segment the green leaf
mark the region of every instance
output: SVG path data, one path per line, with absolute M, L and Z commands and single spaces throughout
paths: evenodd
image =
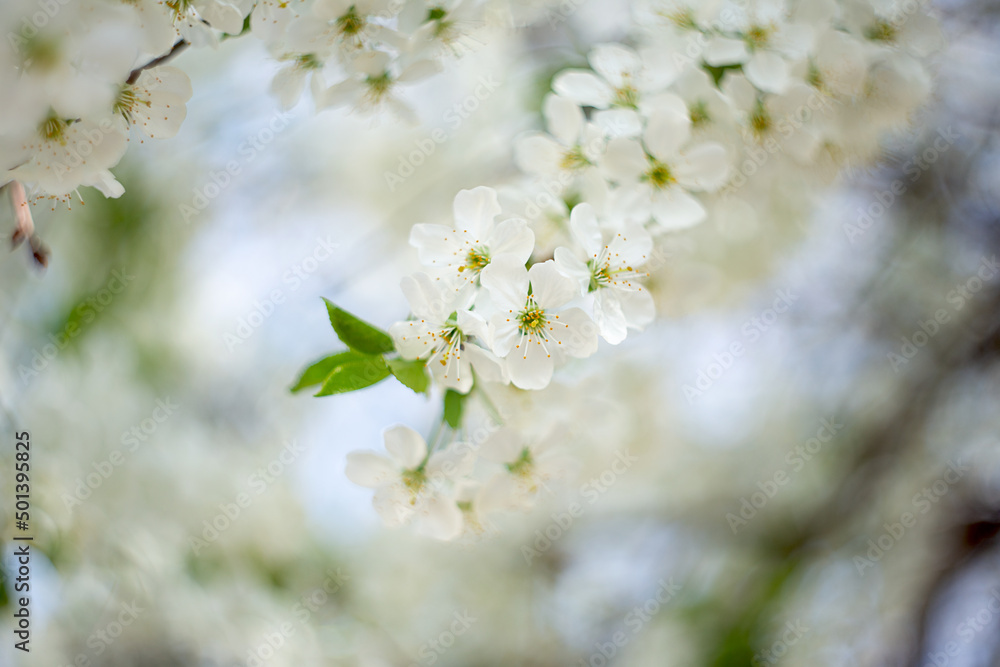
M 325 379 L 321 388 L 315 395 L 317 397 L 350 392 L 368 387 L 388 377 L 390 373 L 384 359 L 378 355 L 368 355 L 353 351 L 349 351 L 336 356 L 341 357 L 334 368 Z
M 411 361 L 396 358 L 388 361 L 389 368 L 393 375 L 403 384 L 417 393 L 426 393 L 430 385 L 430 379 L 425 366 L 425 362 L 419 359 Z
M 327 308 L 331 324 L 340 340 L 353 350 L 371 355 L 388 353 L 394 351 L 394 345 L 390 336 L 385 332 L 343 310 L 324 298 Z
M 346 359 L 345 355 L 352 355 L 355 353 L 347 352 L 341 352 L 323 358 L 312 364 L 304 370 L 296 383 L 290 390 L 292 393 L 296 393 L 306 388 L 322 383 L 341 362 Z
M 444 395 L 444 418 L 447 424 L 453 429 L 457 429 L 461 424 L 464 409 L 464 405 L 468 397 L 468 394 L 462 394 L 449 388 Z

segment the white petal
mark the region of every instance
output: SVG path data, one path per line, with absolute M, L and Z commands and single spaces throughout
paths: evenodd
M 427 454 L 427 447 L 423 437 L 411 428 L 404 426 L 398 426 L 387 429 L 384 433 L 385 448 L 393 458 L 405 469 L 413 469 L 419 466 Z
M 678 182 L 685 188 L 710 191 L 716 190 L 724 184 L 728 178 L 730 166 L 727 154 L 723 146 L 716 143 L 706 143 L 695 146 L 684 152 L 680 160 L 674 164 L 674 174 Z
M 516 257 L 509 255 L 497 255 L 482 271 L 480 275 L 481 284 L 489 291 L 497 306 L 503 310 L 513 309 L 517 312 L 524 307 L 527 298 L 528 282 L 528 273 L 523 262 Z
M 569 308 L 558 313 L 556 317 L 549 317 L 547 326 L 550 336 L 549 347 L 555 346 L 557 350 L 575 357 L 582 358 L 592 355 L 598 349 L 598 327 L 590 317 L 582 310 L 578 308 Z
M 749 57 L 749 53 L 745 44 L 742 40 L 722 37 L 715 37 L 708 42 L 703 53 L 703 57 L 706 63 L 714 67 L 746 62 Z
M 388 459 L 373 452 L 367 451 L 353 451 L 347 454 L 345 474 L 350 481 L 361 486 L 369 488 L 377 488 L 399 477 L 399 471 L 396 465 Z
M 579 291 L 578 295 L 582 296 L 587 291 L 591 277 L 591 272 L 585 263 L 581 260 L 570 250 L 564 247 L 557 247 L 554 252 L 554 260 L 558 269 L 564 275 L 576 281 L 579 287 Z
M 616 138 L 609 141 L 602 163 L 603 169 L 610 178 L 617 181 L 621 184 L 636 181 L 646 170 L 648 166 L 648 160 L 640 144 L 636 140 L 625 138 Z
M 513 384 L 518 388 L 536 390 L 543 389 L 550 383 L 554 368 L 554 362 L 539 342 L 533 342 L 526 338 L 523 343 L 519 343 L 506 358 L 508 373 Z
M 584 70 L 565 70 L 555 77 L 552 85 L 555 92 L 581 106 L 590 106 L 602 109 L 609 107 L 614 96 L 614 92 L 608 84 L 592 72 Z
M 478 234 L 485 236 L 491 232 L 494 217 L 501 212 L 496 190 L 488 187 L 481 186 L 468 190 L 461 190 L 456 196 L 453 203 L 453 211 L 456 228 L 474 235 Z
M 572 236 L 588 256 L 596 256 L 600 251 L 603 245 L 601 229 L 595 211 L 589 203 L 581 203 L 574 207 L 570 215 L 570 228 Z
M 414 512 L 410 504 L 410 494 L 402 484 L 389 484 L 376 489 L 373 499 L 373 506 L 386 526 L 394 528 L 405 524 L 412 516 Z
M 641 330 L 655 319 L 655 304 L 652 296 L 649 291 L 644 288 L 640 290 L 630 292 L 618 291 L 617 296 L 629 328 Z
M 633 80 L 642 67 L 642 61 L 634 50 L 619 44 L 601 44 L 594 47 L 588 56 L 588 60 L 594 70 L 598 73 L 614 87 L 619 88 L 623 87 L 629 78 Z
M 762 91 L 780 94 L 787 90 L 791 82 L 790 69 L 787 61 L 773 51 L 758 51 L 743 68 L 747 79 Z
M 608 288 L 598 289 L 595 294 L 594 307 L 594 321 L 598 327 L 601 335 L 609 344 L 616 345 L 624 341 L 627 335 L 627 325 L 625 316 L 618 298 L 618 291 Z
M 571 100 L 551 93 L 546 96 L 543 105 L 543 112 L 548 130 L 555 138 L 565 146 L 571 146 L 575 145 L 581 133 L 585 121 L 583 113 L 577 104 Z
M 497 225 L 495 230 L 488 240 L 488 245 L 492 256 L 507 254 L 514 257 L 523 264 L 527 262 L 534 248 L 534 234 L 528 226 L 526 221 L 516 218 L 503 221 Z
M 440 327 L 433 326 L 422 320 L 410 320 L 395 323 L 391 325 L 388 332 L 393 339 L 397 350 L 404 359 L 410 360 L 425 357 L 441 342 L 436 338 Z
M 526 173 L 546 176 L 558 174 L 561 170 L 562 161 L 567 151 L 566 147 L 557 142 L 548 135 L 537 133 L 520 138 L 515 145 L 515 160 L 518 167 Z
M 595 125 L 599 127 L 607 137 L 634 137 L 642 134 L 642 118 L 638 112 L 632 109 L 622 108 L 600 110 L 593 115 Z
M 651 113 L 643 139 L 648 151 L 659 160 L 665 162 L 672 162 L 679 150 L 687 141 L 690 135 L 691 119 L 685 106 L 681 102 L 681 109 L 669 109 L 663 108 L 657 109 Z
M 553 259 L 544 262 L 535 264 L 527 271 L 532 291 L 532 297 L 539 306 L 546 310 L 557 309 L 578 296 L 578 292 L 575 281 L 560 273 Z
M 417 224 L 412 227 L 409 240 L 411 245 L 417 248 L 419 257 L 422 263 L 428 266 L 445 267 L 456 261 L 456 253 L 462 251 L 464 247 L 461 236 L 451 229 L 440 225 L 424 224 Z
M 289 65 L 279 70 L 274 77 L 271 84 L 271 93 L 277 97 L 283 109 L 290 109 L 298 102 L 305 86 L 306 71 L 293 65 Z
M 512 428 L 504 427 L 497 431 L 479 448 L 478 453 L 484 460 L 500 464 L 512 463 L 518 459 L 525 446 L 523 436 Z
M 652 204 L 652 214 L 662 231 L 673 231 L 688 228 L 701 223 L 706 218 L 706 211 L 698 200 L 677 186 L 655 194 Z
M 418 514 L 419 518 L 419 532 L 429 537 L 444 541 L 449 541 L 458 537 L 462 531 L 463 521 L 462 512 L 451 497 L 434 496 L 421 504 Z
M 477 345 L 470 343 L 466 343 L 465 348 L 465 352 L 471 365 L 474 369 L 479 379 L 485 382 L 503 383 L 507 383 L 505 364 L 491 352 Z

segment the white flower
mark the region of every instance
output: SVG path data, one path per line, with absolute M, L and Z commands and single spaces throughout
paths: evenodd
M 541 489 L 549 490 L 548 483 L 566 476 L 578 466 L 577 461 L 556 444 L 555 438 L 551 435 L 529 442 L 519 433 L 510 428 L 502 428 L 480 447 L 479 454 L 484 459 L 501 465 L 505 468 L 486 481 L 478 496 L 481 511 L 486 513 L 504 510 L 511 511 L 522 511 L 532 508 Z
M 603 44 L 595 47 L 587 57 L 595 72 L 584 70 L 567 70 L 557 75 L 553 81 L 553 91 L 581 106 L 589 106 L 600 110 L 594 114 L 594 122 L 612 136 L 635 136 L 642 131 L 642 118 L 639 112 L 644 100 L 650 96 L 665 89 L 679 73 L 670 58 L 656 58 L 654 62 L 646 62 L 654 58 L 654 51 L 641 54 L 620 44 Z
M 584 311 L 576 307 L 567 307 L 568 303 L 579 296 L 579 289 L 573 280 L 562 275 L 551 260 L 533 265 L 529 271 L 519 259 L 510 255 L 497 256 L 482 272 L 481 281 L 491 297 L 496 310 L 490 319 L 493 352 L 506 359 L 508 375 L 515 386 L 524 389 L 543 389 L 551 380 L 555 363 L 566 355 L 581 358 L 594 354 L 598 344 L 597 327 Z
M 434 378 L 442 385 L 466 394 L 473 386 L 473 368 L 484 381 L 504 382 L 501 363 L 492 353 L 469 340 L 470 335 L 486 336 L 486 324 L 482 317 L 466 309 L 466 304 L 461 303 L 453 290 L 444 289 L 423 272 L 402 280 L 401 287 L 408 300 L 415 319 L 396 323 L 388 329 L 403 359 L 424 359 Z
M 726 75 L 722 85 L 723 90 L 736 110 L 742 127 L 745 141 L 749 146 L 759 146 L 775 142 L 781 147 L 781 151 L 802 164 L 812 163 L 821 144 L 821 137 L 817 127 L 823 115 L 829 113 L 831 108 L 828 98 L 807 85 L 799 83 L 794 84 L 782 95 L 761 95 L 742 74 Z
M 385 430 L 384 437 L 388 458 L 370 451 L 354 451 L 347 455 L 346 476 L 353 482 L 364 487 L 375 489 L 373 505 L 386 525 L 396 528 L 416 518 L 421 532 L 437 539 L 452 540 L 461 533 L 463 521 L 462 513 L 447 488 L 448 483 L 470 472 L 473 462 L 471 449 L 460 443 L 428 456 L 427 442 L 417 433 L 404 425 Z
M 482 270 L 490 264 L 493 258 L 501 254 L 510 254 L 523 265 L 529 258 L 534 246 L 534 236 L 524 220 L 512 219 L 494 225 L 494 220 L 501 210 L 496 191 L 491 188 L 481 186 L 470 190 L 462 190 L 456 196 L 453 203 L 454 222 L 452 227 L 430 224 L 417 224 L 411 230 L 410 243 L 417 248 L 421 262 L 426 266 L 437 269 L 445 280 L 445 286 L 458 290 L 476 283 Z
M 571 183 L 577 176 L 594 168 L 605 144 L 605 134 L 603 130 L 585 120 L 583 112 L 575 102 L 551 93 L 544 98 L 543 111 L 549 134 L 534 133 L 520 139 L 515 146 L 515 158 L 520 169 L 527 173 L 556 178 L 559 183 Z
M 394 89 L 399 83 L 413 83 L 438 72 L 441 68 L 439 63 L 429 60 L 417 60 L 404 67 L 393 61 L 388 53 L 380 51 L 361 52 L 349 60 L 347 66 L 351 72 L 349 78 L 328 88 L 317 103 L 318 108 L 349 105 L 366 112 L 379 112 L 386 107 L 401 119 L 414 124 L 419 120 L 410 107 L 393 95 Z
M 289 109 L 297 104 L 306 86 L 307 79 L 311 84 L 311 93 L 318 106 L 325 94 L 326 84 L 321 73 L 326 63 L 332 56 L 335 48 L 332 36 L 326 26 L 309 16 L 304 16 L 291 22 L 281 40 L 271 43 L 271 51 L 279 61 L 286 63 L 275 75 L 270 90 L 278 99 L 284 109 Z
M 313 15 L 331 27 L 336 40 L 347 53 L 382 42 L 387 42 L 395 46 L 402 46 L 402 38 L 381 22 L 374 22 L 372 18 L 389 19 L 393 15 L 392 8 L 398 8 L 401 4 L 385 0 L 318 0 L 313 6 Z
M 628 328 L 641 329 L 654 319 L 655 311 L 653 300 L 647 289 L 637 281 L 648 274 L 637 270 L 648 261 L 653 247 L 652 239 L 640 225 L 632 223 L 619 230 L 602 228 L 591 206 L 584 203 L 576 206 L 571 213 L 570 224 L 573 237 L 582 250 L 583 259 L 567 248 L 557 248 L 555 252 L 555 264 L 566 275 L 578 281 L 583 292 L 593 296 L 593 316 L 603 338 L 613 345 L 625 340 Z
M 108 197 L 119 197 L 125 190 L 108 169 L 118 163 L 127 148 L 127 139 L 120 124 L 108 118 L 97 123 L 89 120 L 69 121 L 52 114 L 42 123 L 35 134 L 22 144 L 17 154 L 17 165 L 0 176 L 0 181 L 18 180 L 29 186 L 36 198 L 47 196 L 58 199 L 64 199 L 82 185 L 95 187 Z
M 704 54 L 705 60 L 711 66 L 741 64 L 748 80 L 763 91 L 779 93 L 784 92 L 792 82 L 791 73 L 791 64 L 806 57 L 813 43 L 813 29 L 809 24 L 790 21 L 785 0 L 749 0 L 748 4 L 732 2 L 725 11 L 736 17 L 734 22 L 739 39 L 721 36 L 714 37 L 706 47 Z
M 921 8 L 905 4 L 898 6 L 894 3 L 878 3 L 880 7 L 875 7 L 869 2 L 847 2 L 845 10 L 845 23 L 856 34 L 864 38 L 873 53 L 889 51 L 902 51 L 914 56 L 922 58 L 939 50 L 944 43 L 939 24 Z
M 629 219 L 644 223 L 651 215 L 662 231 L 683 229 L 701 223 L 706 215 L 704 207 L 690 192 L 716 190 L 727 181 L 730 166 L 725 149 L 719 144 L 710 142 L 687 146 L 691 130 L 690 114 L 681 98 L 668 94 L 660 96 L 660 104 L 650 115 L 641 143 L 631 138 L 614 138 L 608 144 L 603 165 L 608 175 L 630 191 L 632 202 L 625 216 Z
M 868 66 L 868 62 L 861 44 L 858 40 L 842 30 L 829 29 L 822 32 L 817 39 L 815 56 L 808 65 L 805 79 L 808 84 L 825 93 L 833 95 L 840 95 L 853 98 L 858 96 L 863 92 Z
M 216 45 L 218 40 L 212 29 L 231 34 L 238 34 L 242 31 L 244 14 L 233 5 L 219 0 L 174 0 L 160 3 L 167 8 L 175 27 L 183 38 L 195 46 Z
M 186 116 L 186 102 L 191 98 L 192 88 L 188 76 L 182 71 L 174 67 L 162 66 L 142 71 L 134 84 L 124 84 L 115 102 L 114 111 L 119 114 L 130 124 L 150 138 L 166 139 L 175 136 Z

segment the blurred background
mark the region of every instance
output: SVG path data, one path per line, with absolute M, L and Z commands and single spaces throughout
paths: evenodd
M 497 34 L 447 64 L 445 73 L 404 92 L 422 119 L 418 128 L 338 110 L 314 114 L 308 101 L 284 115 L 267 90 L 276 65 L 256 42 L 235 40 L 176 59 L 195 84 L 186 122 L 174 140 L 133 145 L 116 173 L 127 194 L 37 216 L 38 233 L 51 251 L 48 270 L 38 270 L 23 247 L 0 257 L 0 380 L 3 625 L 11 625 L 13 430 L 31 432 L 34 541 L 31 654 L 13 651 L 10 628 L 3 631 L 0 665 L 80 666 L 395 665 L 1000 665 L 1000 145 L 1000 25 L 995 2 L 937 2 L 949 46 L 935 59 L 936 93 L 906 133 L 889 137 L 877 167 L 849 170 L 822 198 L 767 220 L 749 211 L 668 239 L 669 260 L 654 275 L 660 318 L 646 332 L 565 371 L 529 404 L 517 392 L 498 392 L 497 402 L 526 424 L 540 411 L 569 421 L 583 469 L 526 515 L 497 521 L 480 540 L 447 545 L 381 526 L 367 491 L 344 478 L 345 453 L 358 448 L 381 449 L 383 428 L 400 422 L 428 432 L 439 405 L 395 383 L 319 400 L 287 391 L 301 368 L 337 347 L 321 295 L 383 327 L 407 315 L 398 279 L 418 266 L 406 240 L 411 224 L 447 220 L 456 190 L 514 179 L 511 138 L 543 124 L 537 110 L 554 71 L 582 64 L 591 45 L 624 37 L 629 15 L 623 2 L 586 0 L 562 23 Z M 437 127 L 448 137 L 392 190 L 384 176 Z M 482 72 L 496 72 L 496 92 L 476 98 Z

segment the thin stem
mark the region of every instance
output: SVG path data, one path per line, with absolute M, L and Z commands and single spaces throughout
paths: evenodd
M 478 381 L 478 378 L 474 378 L 473 390 L 480 397 L 490 417 L 496 422 L 497 426 L 502 426 L 504 422 L 497 408 L 481 385 Z
M 183 38 L 173 45 L 170 51 L 133 70 L 126 81 L 127 84 L 134 84 L 140 75 L 142 71 L 164 64 L 178 55 L 191 45 Z

